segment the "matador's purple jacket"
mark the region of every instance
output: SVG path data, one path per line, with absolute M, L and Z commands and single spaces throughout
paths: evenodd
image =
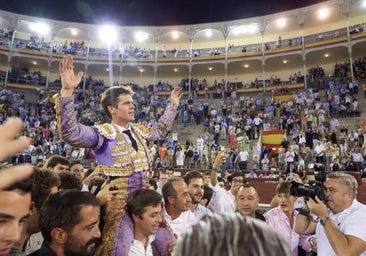
M 121 192 L 116 195 L 115 198 L 124 200 L 132 193 L 138 189 L 147 187 L 147 172 L 151 166 L 151 157 L 145 141 L 152 141 L 164 138 L 176 116 L 177 111 L 169 106 L 162 117 L 159 119 L 158 124 L 150 129 L 147 126 L 131 124 L 130 126 L 135 138 L 137 138 L 138 147 L 137 151 L 133 148 L 130 141 L 126 135 L 121 133 L 117 127 L 108 123 L 91 127 L 79 124 L 76 119 L 74 111 L 74 98 L 70 97 L 64 98 L 58 97 L 55 101 L 58 120 L 58 128 L 64 141 L 69 144 L 75 147 L 86 148 L 91 148 L 94 154 L 102 168 L 103 172 L 110 177 L 112 186 L 117 187 Z M 128 256 L 130 245 L 133 239 L 133 224 L 131 219 L 124 209 L 122 208 L 108 213 L 104 216 L 105 223 L 102 233 L 102 244 L 97 251 L 97 255 L 104 256 Z M 154 242 L 159 251 L 162 256 L 169 255 L 167 245 L 171 242 L 175 240 L 173 233 L 169 226 L 159 228 Z

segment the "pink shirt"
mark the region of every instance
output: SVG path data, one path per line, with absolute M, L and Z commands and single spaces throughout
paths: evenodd
M 290 225 L 289 220 L 279 206 L 268 211 L 265 215 L 266 221 L 275 231 L 279 236 L 283 238 L 285 242 L 289 245 L 290 249 L 292 255 L 297 256 L 298 254 L 298 246 L 301 246 L 305 251 L 310 252 L 311 250 L 311 245 L 309 239 L 313 236 L 309 235 L 300 235 L 296 233 Z M 295 224 L 298 212 L 294 211 L 294 222 Z

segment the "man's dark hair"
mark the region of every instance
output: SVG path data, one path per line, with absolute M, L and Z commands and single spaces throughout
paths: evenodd
M 287 194 L 291 193 L 290 192 L 290 190 L 292 183 L 287 181 L 283 181 L 285 182 L 280 182 L 276 187 L 276 193 L 277 195 L 282 193 Z
M 12 184 L 9 186 L 1 190 L 6 191 L 14 191 L 14 190 L 19 192 L 19 194 L 24 194 L 31 193 L 32 191 L 32 183 L 31 178 L 28 178 L 23 180 Z M 0 171 L 1 173 L 1 169 Z
M 235 171 L 237 172 L 233 172 L 229 177 L 228 175 L 228 181 L 231 182 L 232 182 L 233 178 L 238 177 L 243 177 L 244 180 L 244 174 L 240 171 Z
M 139 189 L 130 196 L 127 200 L 127 212 L 128 212 L 130 216 L 135 215 L 142 219 L 142 214 L 146 211 L 146 207 L 151 206 L 155 207 L 162 203 L 162 197 L 158 192 L 148 189 Z
M 177 193 L 173 185 L 173 182 L 182 181 L 184 182 L 184 179 L 180 177 L 174 177 L 176 176 L 169 178 L 162 188 L 162 193 L 164 200 L 166 204 L 169 202 L 168 199 L 169 196 L 171 196 L 175 198 L 177 198 Z
M 101 97 L 101 104 L 105 112 L 110 119 L 111 115 L 108 109 L 109 105 L 110 106 L 117 108 L 118 106 L 119 101 L 118 97 L 121 95 L 133 95 L 133 91 L 130 87 L 124 86 L 112 86 L 103 93 Z
M 60 180 L 59 176 L 54 172 L 46 169 L 35 168 L 33 174 L 31 178 L 32 184 L 32 191 L 31 196 L 32 200 L 35 204 L 36 209 L 40 209 L 42 205 L 47 199 L 51 193 L 51 189 L 54 187 L 59 187 L 61 183 Z
M 76 190 L 65 190 L 51 195 L 47 201 L 42 205 L 40 212 L 39 221 L 40 229 L 44 238 L 44 242 L 50 246 L 52 239 L 51 233 L 54 228 L 61 228 L 67 232 L 70 232 L 81 220 L 81 216 L 80 212 L 83 206 L 88 206 L 99 207 L 99 203 L 95 196 L 88 192 L 84 192 Z
M 48 159 L 48 162 L 46 167 L 49 168 L 53 168 L 59 164 L 65 165 L 69 166 L 70 162 L 65 157 L 58 155 L 54 155 L 52 156 Z
M 172 166 L 167 166 L 166 168 L 165 166 L 164 172 L 167 173 L 169 171 L 173 171 L 174 173 L 174 167 Z
M 87 169 L 84 173 L 84 179 L 88 177 L 95 169 L 94 168 L 91 168 Z
M 202 198 L 203 199 L 207 199 L 206 205 L 205 205 L 206 207 L 209 203 L 213 195 L 213 189 L 207 185 L 205 185 L 204 188 L 204 192 Z
M 59 188 L 60 190 L 71 189 L 81 190 L 82 188 L 82 183 L 79 178 L 74 175 L 75 174 L 68 172 L 64 171 L 58 174 L 58 175 L 60 179 L 61 183 L 60 182 Z
M 79 164 L 83 166 L 85 165 L 79 160 L 75 160 L 73 161 L 69 164 L 69 166 L 70 170 L 72 166 Z
M 205 173 L 204 171 L 204 176 L 211 176 L 211 172 L 210 171 L 206 171 Z
M 258 196 L 259 196 L 258 189 L 257 191 L 256 187 L 251 184 L 247 182 L 243 184 L 239 189 L 239 191 L 245 188 L 253 188 L 255 192 L 257 195 Z
M 255 190 L 257 191 L 257 189 L 251 184 L 247 182 L 245 183 L 240 187 L 247 188 L 251 188 L 251 187 Z
M 156 180 L 153 178 L 149 178 L 149 182 L 148 180 L 149 185 L 152 185 L 154 188 L 154 190 L 158 190 L 156 189 L 158 188 Z
M 203 179 L 203 178 L 202 174 L 198 171 L 190 171 L 186 173 L 184 177 L 184 180 L 187 185 L 191 182 L 192 179 L 194 179 L 198 178 Z
M 219 176 L 218 178 L 217 176 L 218 182 L 226 182 L 225 179 Z

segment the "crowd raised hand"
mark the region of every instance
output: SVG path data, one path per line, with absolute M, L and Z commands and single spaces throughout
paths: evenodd
M 19 153 L 27 148 L 31 144 L 31 140 L 27 138 L 16 138 L 22 129 L 22 121 L 17 118 L 10 118 L 6 123 L 0 126 L 0 161 L 4 161 L 8 157 Z M 0 170 L 0 189 L 3 189 L 18 181 L 22 180 L 28 177 L 32 174 L 33 170 L 33 166 L 29 164 L 24 164 L 11 167 L 4 168 Z

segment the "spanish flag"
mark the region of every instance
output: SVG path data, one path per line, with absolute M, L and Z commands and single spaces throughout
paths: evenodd
M 262 146 L 264 146 L 264 145 L 268 148 L 279 148 L 281 143 L 286 136 L 286 132 L 285 130 L 281 130 L 277 129 L 279 130 L 273 130 L 263 131 L 262 134 Z
M 273 96 L 274 100 L 276 101 L 283 102 L 287 102 L 292 100 L 293 98 L 293 93 L 291 92 L 285 92 L 283 93 L 275 93 Z

